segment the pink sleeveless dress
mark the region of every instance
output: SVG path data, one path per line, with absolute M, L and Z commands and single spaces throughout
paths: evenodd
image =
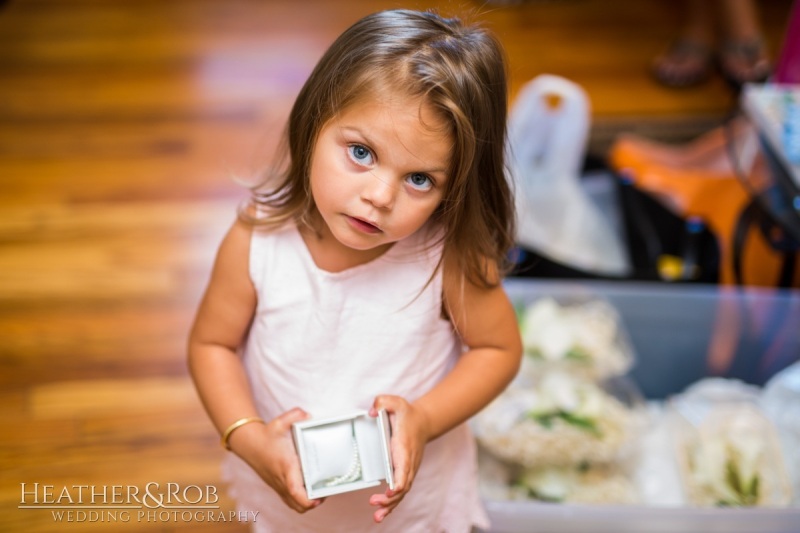
M 315 264 L 297 228 L 293 225 L 271 232 L 253 231 L 250 255 L 250 274 L 258 294 L 257 311 L 242 355 L 260 415 L 267 421 L 298 405 L 317 419 L 369 408 L 378 394 L 396 394 L 412 401 L 426 393 L 446 375 L 463 349 L 449 321 L 442 319 L 442 272 L 428 282 L 442 252 L 441 245 L 431 245 L 433 234 L 426 226 L 371 262 L 335 274 L 322 270 Z M 253 530 L 260 532 L 337 532 L 468 533 L 473 526 L 487 528 L 489 523 L 478 496 L 475 443 L 465 423 L 427 445 L 419 472 L 409 493 L 381 525 L 371 519 L 376 508 L 368 504 L 369 495 L 385 491 L 385 485 L 329 497 L 320 507 L 301 515 L 293 511 L 237 455 L 227 454 L 222 472 L 240 511 L 260 511 Z

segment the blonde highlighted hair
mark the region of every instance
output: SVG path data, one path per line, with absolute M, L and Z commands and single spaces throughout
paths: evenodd
M 404 92 L 407 96 L 420 97 L 437 111 L 449 127 L 453 142 L 452 156 L 442 201 L 432 218 L 443 228 L 444 256 L 455 263 L 472 283 L 493 287 L 498 281 L 496 273 L 507 270 L 507 252 L 513 244 L 514 226 L 513 196 L 507 178 L 504 158 L 505 150 L 507 99 L 506 65 L 502 47 L 490 33 L 475 25 L 466 25 L 456 18 L 444 18 L 434 13 L 405 10 L 390 10 L 376 13 L 361 19 L 339 36 L 319 61 L 301 90 L 291 111 L 283 141 L 284 163 L 275 168 L 253 191 L 252 204 L 270 215 L 264 219 L 241 212 L 242 218 L 254 224 L 278 227 L 289 221 L 309 225 L 316 208 L 310 191 L 309 178 L 312 156 L 317 138 L 324 125 L 351 104 L 388 88 Z

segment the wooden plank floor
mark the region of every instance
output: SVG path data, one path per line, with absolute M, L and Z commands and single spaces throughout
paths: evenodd
M 137 519 L 135 513 L 127 523 L 83 520 L 76 514 L 70 524 L 56 522 L 50 510 L 18 508 L 35 497 L 22 495 L 22 487 L 54 485 L 57 497 L 62 486 L 146 486 L 148 482 L 217 487 L 222 511 L 233 509 L 219 478 L 217 437 L 200 406 L 185 370 L 185 338 L 217 245 L 245 194 L 232 178 L 253 173 L 270 155 L 294 95 L 327 44 L 351 22 L 373 10 L 396 7 L 430 8 L 438 3 L 373 0 L 270 0 L 23 0 L 0 6 L 0 411 L 0 531 L 243 531 L 244 524 Z M 646 73 L 647 63 L 672 34 L 680 18 L 669 0 L 550 0 L 509 8 L 488 8 L 464 1 L 440 2 L 443 13 L 471 11 L 499 34 L 511 58 L 512 90 L 543 71 L 566 76 L 585 86 L 592 99 L 597 139 L 625 128 L 642 128 L 664 137 L 689 134 L 719 119 L 736 102 L 718 78 L 694 90 L 674 91 L 657 86 Z M 762 16 L 773 51 L 781 42 L 789 1 L 768 1 Z

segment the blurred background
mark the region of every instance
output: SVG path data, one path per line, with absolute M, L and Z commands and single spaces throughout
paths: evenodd
M 651 62 L 677 34 L 683 20 L 679 2 L 668 0 L 533 0 L 512 5 L 462 1 L 306 0 L 14 0 L 0 3 L 0 366 L 0 531 L 54 531 L 63 528 L 46 509 L 19 509 L 21 484 L 145 486 L 149 482 L 219 487 L 222 510 L 233 509 L 219 478 L 218 463 L 224 451 L 192 388 L 185 366 L 185 340 L 219 242 L 246 193 L 235 179 L 252 175 L 270 159 L 296 93 L 327 46 L 344 29 L 367 13 L 388 8 L 438 9 L 441 13 L 481 21 L 496 33 L 508 52 L 512 101 L 526 82 L 543 73 L 560 75 L 583 87 L 592 104 L 587 154 L 603 162 L 619 134 L 627 131 L 668 143 L 683 143 L 720 125 L 738 105 L 738 96 L 716 71 L 698 86 L 678 89 L 662 86 L 650 73 Z M 124 530 L 244 531 L 243 523 L 140 522 L 123 523 L 73 522 L 69 531 Z M 766 0 L 758 4 L 765 43 L 773 55 L 781 48 L 791 6 L 790 0 Z

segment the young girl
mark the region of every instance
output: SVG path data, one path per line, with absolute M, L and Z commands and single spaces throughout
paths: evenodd
M 302 89 L 290 114 L 286 138 L 288 154 L 284 171 L 261 186 L 224 239 L 190 337 L 189 359 L 192 375 L 205 406 L 228 450 L 224 471 L 240 510 L 258 511 L 257 531 L 370 531 L 391 512 L 382 531 L 423 532 L 468 532 L 473 526 L 488 527 L 477 493 L 475 446 L 465 422 L 498 395 L 517 372 L 521 350 L 514 312 L 499 282 L 513 234 L 513 203 L 504 171 L 506 96 L 505 64 L 499 44 L 483 30 L 429 13 L 398 10 L 369 15 L 344 32 L 325 54 Z M 388 410 L 392 427 L 391 448 L 396 488 L 371 495 L 369 489 L 312 501 L 307 498 L 290 429 L 299 420 L 344 414 L 357 409 Z

